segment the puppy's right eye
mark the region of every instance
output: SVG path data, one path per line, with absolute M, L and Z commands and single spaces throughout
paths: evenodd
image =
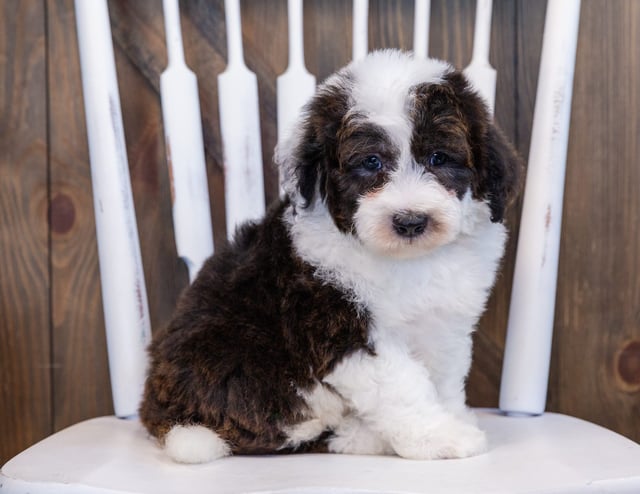
M 450 157 L 446 154 L 442 152 L 435 152 L 430 156 L 429 160 L 429 164 L 432 166 L 436 167 L 441 166 L 451 161 Z
M 373 172 L 381 170 L 382 166 L 382 162 L 378 156 L 373 155 L 365 158 L 360 164 L 362 168 L 368 171 Z

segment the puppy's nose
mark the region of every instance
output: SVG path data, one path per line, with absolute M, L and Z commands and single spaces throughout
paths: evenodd
M 418 236 L 424 233 L 428 225 L 429 219 L 427 215 L 409 212 L 399 213 L 394 215 L 392 219 L 392 225 L 397 234 L 404 237 L 409 237 L 409 238 Z

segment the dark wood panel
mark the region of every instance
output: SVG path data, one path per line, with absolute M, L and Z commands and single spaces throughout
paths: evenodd
M 549 396 L 550 408 L 583 417 L 611 428 L 640 441 L 640 196 L 640 121 L 639 112 L 640 64 L 636 55 L 640 40 L 640 3 L 633 0 L 611 2 L 585 0 L 583 4 L 577 58 L 563 222 L 551 386 Z
M 547 1 L 543 0 L 520 0 L 517 4 L 517 9 L 515 22 L 517 26 L 517 31 L 515 60 L 516 82 L 514 88 L 517 94 L 518 104 L 516 126 L 514 138 L 521 155 L 526 159 L 528 158 L 529 146 L 537 86 Z
M 112 413 L 112 408 L 99 277 L 90 172 L 73 0 L 47 0 L 48 48 L 49 129 L 50 137 L 51 241 L 51 287 L 53 336 L 52 343 L 54 428 L 58 430 L 86 418 Z
M 308 70 L 316 76 L 318 82 L 322 81 L 337 69 L 345 65 L 351 60 L 352 48 L 352 2 L 336 0 L 318 0 L 304 2 L 305 48 L 305 57 Z
M 407 50 L 413 50 L 414 10 L 414 2 L 409 0 L 390 2 L 383 0 L 371 0 L 369 7 L 369 21 L 368 25 L 369 41 L 368 47 L 370 51 L 379 49 L 396 48 Z
M 42 1 L 23 2 L 15 0 L 0 3 L 0 268 L 0 464 L 21 450 L 52 432 L 51 415 L 49 286 L 47 217 L 48 213 L 46 99 L 46 51 L 44 5 Z
M 473 29 L 475 10 L 475 3 L 471 0 L 432 0 L 431 5 L 431 17 L 429 54 L 431 57 L 449 61 L 458 69 L 464 68 L 470 61 L 473 41 Z

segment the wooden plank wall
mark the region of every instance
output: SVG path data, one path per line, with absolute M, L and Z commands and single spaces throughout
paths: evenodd
M 45 11 L 43 2 L 14 2 L 0 3 L 0 153 L 0 424 L 0 460 L 51 432 L 52 403 L 51 368 L 49 233 L 47 223 L 47 212 L 49 203 L 48 166 L 47 93 L 46 71 L 47 67 Z
M 5 0 L 0 5 L 0 283 L 0 463 L 44 436 L 80 420 L 112 412 L 100 294 L 88 158 L 72 0 Z M 637 58 L 640 27 L 640 3 L 635 0 L 583 0 L 570 144 L 555 335 L 548 408 L 586 418 L 640 441 L 640 202 L 639 198 L 640 68 Z M 159 76 L 166 63 L 161 1 L 109 0 L 127 144 L 153 327 L 164 325 L 188 276 L 175 255 L 159 101 Z M 497 121 L 526 158 L 533 109 L 545 8 L 544 0 L 495 1 L 491 61 L 498 69 Z M 182 0 L 181 7 L 187 61 L 199 79 L 216 246 L 224 241 L 223 185 L 216 77 L 225 67 L 226 49 L 222 0 Z M 275 80 L 287 65 L 286 0 L 244 1 L 243 30 L 247 63 L 259 78 L 267 199 L 277 197 L 277 179 L 270 162 L 275 139 Z M 500 278 L 476 337 L 475 358 L 468 389 L 471 405 L 496 406 L 516 240 L 518 207 L 507 218 L 512 234 Z M 306 0 L 304 13 L 307 66 L 320 80 L 349 61 L 351 49 L 351 3 L 343 0 Z M 463 67 L 471 56 L 475 2 L 471 0 L 432 0 L 430 54 Z M 370 48 L 412 47 L 413 1 L 370 0 Z

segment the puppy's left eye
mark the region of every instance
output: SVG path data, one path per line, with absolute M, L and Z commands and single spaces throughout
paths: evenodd
M 434 152 L 429 158 L 429 164 L 436 167 L 441 166 L 447 163 L 451 162 L 451 158 L 445 153 L 441 152 L 437 151 L 439 152 Z
M 361 167 L 368 171 L 373 172 L 378 171 L 382 169 L 382 163 L 379 157 L 374 155 L 372 155 L 365 158 L 360 164 Z

